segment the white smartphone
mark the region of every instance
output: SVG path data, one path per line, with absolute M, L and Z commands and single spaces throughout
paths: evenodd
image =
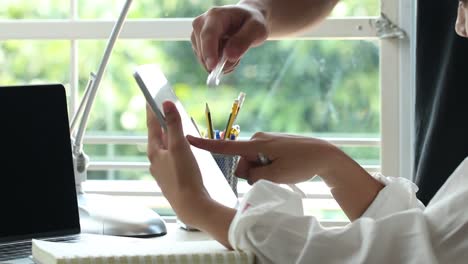
M 188 114 L 175 94 L 166 78 L 158 65 L 154 64 L 149 64 L 136 67 L 134 76 L 147 101 L 155 113 L 162 127 L 166 127 L 165 116 L 161 110 L 163 101 L 170 101 L 174 102 L 180 114 L 181 118 L 184 135 L 191 135 L 196 137 L 200 136 L 197 129 Z M 202 176 L 204 185 L 210 195 L 213 199 L 226 206 L 233 208 L 237 206 L 238 201 L 236 196 L 210 152 L 191 146 L 191 149 L 198 163 Z
M 162 102 L 160 102 L 160 105 L 157 104 L 156 95 L 164 86 L 169 85 L 167 80 L 159 68 L 155 68 L 152 66 L 145 65 L 137 68 L 133 75 L 138 85 L 143 93 L 145 98 L 147 102 L 150 106 L 155 114 L 162 128 L 166 131 L 167 127 L 164 115 L 162 111 Z

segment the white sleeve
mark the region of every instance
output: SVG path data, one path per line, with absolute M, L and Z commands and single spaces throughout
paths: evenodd
M 303 215 L 302 202 L 298 195 L 270 182 L 262 180 L 258 182 L 246 196 L 242 202 L 229 230 L 229 240 L 234 249 L 254 252 L 259 263 L 437 263 L 432 251 L 429 232 L 423 212 L 419 209 L 409 210 L 378 219 L 362 218 L 343 228 L 323 228 L 315 217 Z
M 387 177 L 380 174 L 375 174 L 374 177 L 379 181 L 385 185 L 385 186 L 379 193 L 372 203 L 361 217 L 367 217 L 375 219 L 381 218 L 402 211 L 417 208 L 424 210 L 424 205 L 417 199 L 416 194 L 418 187 L 412 182 L 404 178 L 398 177 Z

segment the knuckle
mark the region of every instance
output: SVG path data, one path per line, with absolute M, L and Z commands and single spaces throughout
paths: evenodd
M 149 170 L 150 174 L 154 176 L 156 176 L 156 170 L 154 166 L 152 165 L 150 165 Z
M 196 45 L 196 38 L 194 32 L 192 32 L 191 35 L 190 40 L 191 38 L 192 47 L 194 47 L 195 49 Z
M 268 34 L 269 34 L 267 29 L 262 23 L 260 26 L 259 24 L 257 31 L 258 29 L 258 34 L 259 38 L 263 39 L 267 38 Z
M 202 14 L 201 16 L 196 17 L 192 22 L 192 28 L 196 31 L 200 29 L 202 27 L 204 19 Z
M 147 156 L 150 162 L 151 164 L 152 162 L 156 157 L 156 153 L 155 149 L 149 146 L 148 145 L 147 152 Z
M 255 132 L 251 138 L 252 139 L 258 139 L 265 138 L 267 135 L 267 133 L 263 132 Z
M 222 10 L 222 8 L 220 7 L 213 7 L 209 9 L 206 13 L 207 16 L 216 16 L 220 15 L 220 14 Z
M 211 28 L 207 26 L 208 27 L 204 27 L 201 31 L 200 34 L 200 38 L 206 40 L 212 38 L 214 36 L 214 32 L 213 32 L 212 28 Z
M 253 19 L 249 21 L 249 25 L 250 29 L 251 32 L 255 32 L 255 39 L 254 39 L 252 44 L 256 45 L 259 42 L 266 39 L 267 38 L 269 33 L 267 28 L 263 22 L 257 19 Z

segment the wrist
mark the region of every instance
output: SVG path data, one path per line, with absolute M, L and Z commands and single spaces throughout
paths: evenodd
M 368 174 L 359 164 L 337 147 L 331 144 L 329 144 L 324 151 L 324 155 L 325 160 L 322 162 L 323 166 L 319 174 L 319 175 L 329 187 L 333 188 L 335 187 L 346 186 L 348 180 L 352 178 L 347 175 L 365 174 L 367 176 Z
M 209 207 L 210 201 L 213 201 L 206 192 L 195 192 L 197 193 L 189 192 L 181 192 L 173 196 L 173 199 L 168 199 L 170 203 L 178 218 L 183 222 L 188 225 L 192 226 L 196 226 L 200 219 Z
M 269 19 L 271 15 L 272 11 L 271 9 L 272 5 L 271 6 L 270 0 L 257 1 L 255 0 L 240 0 L 237 5 L 239 5 L 247 7 L 255 10 L 259 12 L 267 23 L 269 26 Z

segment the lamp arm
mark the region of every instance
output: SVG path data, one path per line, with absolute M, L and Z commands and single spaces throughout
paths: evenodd
M 87 99 L 80 122 L 76 136 L 73 141 L 73 150 L 74 154 L 82 153 L 83 139 L 89 117 L 90 112 L 95 99 L 97 90 L 100 84 L 106 68 L 114 46 L 119 35 L 121 31 L 129 10 L 132 2 L 132 0 L 126 0 L 125 4 L 113 29 L 109 39 L 102 59 L 96 75 L 93 81 L 91 81 L 91 87 L 88 96 L 82 99 Z
M 76 127 L 79 121 L 83 111 L 84 107 L 86 104 L 88 100 L 90 90 L 93 82 L 96 76 L 93 72 L 91 72 L 86 87 L 83 97 L 80 103 L 78 108 L 73 117 L 72 120 L 70 127 L 70 133 L 72 138 L 76 137 L 75 133 Z

